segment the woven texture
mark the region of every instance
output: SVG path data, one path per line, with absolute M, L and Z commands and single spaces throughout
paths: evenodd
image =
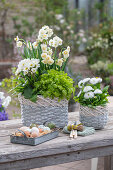
M 57 128 L 58 127 L 64 127 L 68 122 L 68 102 L 67 100 L 63 100 L 60 102 L 59 103 L 57 99 L 52 99 L 46 98 L 46 99 L 41 96 L 39 96 L 37 97 L 37 101 L 38 102 L 34 103 L 24 98 L 23 96 L 19 95 L 19 99 L 21 106 L 21 116 L 22 122 L 25 126 L 29 126 L 31 123 L 42 124 L 46 122 L 51 122 L 55 124 Z
M 82 124 L 89 127 L 94 127 L 96 129 L 103 129 L 105 126 L 107 122 L 108 116 L 108 111 L 106 107 L 97 106 L 96 109 L 93 109 L 86 106 L 80 106 L 80 122 L 84 123 Z

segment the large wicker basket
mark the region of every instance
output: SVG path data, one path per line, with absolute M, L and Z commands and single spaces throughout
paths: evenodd
M 80 106 L 80 120 L 82 124 L 83 122 L 83 125 L 90 127 L 94 127 L 96 129 L 103 129 L 107 122 L 108 116 L 108 111 L 107 107 L 97 106 L 95 109 L 87 107 L 88 106 Z
M 68 122 L 68 102 L 67 100 L 63 100 L 59 102 L 58 99 L 56 99 L 44 98 L 43 96 L 39 95 L 37 97 L 37 101 L 38 102 L 34 103 L 29 100 L 24 98 L 23 96 L 19 95 L 19 99 L 21 106 L 21 116 L 22 122 L 25 126 L 29 126 L 31 123 L 42 124 L 46 122 L 51 122 L 55 124 L 57 128 L 58 127 L 62 127 L 61 128 L 65 126 Z

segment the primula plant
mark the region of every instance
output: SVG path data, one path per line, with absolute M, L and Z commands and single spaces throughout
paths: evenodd
M 101 86 L 102 79 L 97 77 L 98 78 L 93 77 L 95 78 L 86 78 L 80 81 L 77 86 L 80 90 L 79 94 L 75 97 L 75 101 L 80 103 L 81 105 L 90 107 L 95 108 L 97 106 L 106 106 L 106 103 L 108 103 L 108 101 L 107 97 L 109 96 L 108 94 L 108 90 L 109 86 L 104 87 L 102 91 Z
M 39 31 L 39 33 L 35 42 L 29 42 L 31 41 L 26 42 L 22 39 L 19 39 L 18 36 L 15 38 L 16 42 L 18 48 L 21 48 L 23 45 L 24 53 L 22 56 L 23 58 L 24 59 L 19 62 L 18 67 L 15 73 L 16 77 L 13 82 L 17 82 L 17 86 L 13 89 L 17 92 L 22 94 L 26 98 L 31 100 L 35 102 L 37 99 L 37 95 L 40 94 L 44 96 L 45 97 L 49 97 L 53 98 L 54 97 L 58 97 L 59 99 L 66 98 L 68 99 L 71 93 L 74 91 L 73 86 L 73 81 L 64 72 L 69 55 L 70 49 L 70 47 L 64 48 L 62 46 L 62 39 L 57 36 L 53 36 L 53 30 L 47 26 L 43 26 Z M 60 82 L 62 88 L 55 92 L 52 91 L 56 89 L 54 85 L 61 87 L 60 86 Z M 61 80 L 61 76 L 64 83 L 66 83 L 66 85 L 62 84 Z M 53 90 L 49 88 L 51 84 L 52 88 L 53 86 Z
M 6 112 L 6 110 L 5 110 L 11 101 L 11 97 L 9 96 L 6 97 L 6 99 L 3 92 L 0 92 L 0 121 L 7 120 L 8 120 L 8 114 Z

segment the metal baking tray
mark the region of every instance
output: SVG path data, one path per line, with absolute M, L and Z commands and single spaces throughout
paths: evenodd
M 42 136 L 36 138 L 32 138 L 26 137 L 26 135 L 23 136 L 23 137 L 12 135 L 14 134 L 10 135 L 10 142 L 13 143 L 26 145 L 30 145 L 34 146 L 42 143 L 48 141 L 57 137 L 58 137 L 59 133 L 59 131 L 56 131 L 49 133 Z

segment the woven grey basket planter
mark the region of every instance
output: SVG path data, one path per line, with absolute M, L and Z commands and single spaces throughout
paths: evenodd
M 39 95 L 37 97 L 37 101 L 38 102 L 34 103 L 29 100 L 24 98 L 24 97 L 20 95 L 18 96 L 21 106 L 21 117 L 23 125 L 28 126 L 32 123 L 41 124 L 45 123 L 47 120 L 47 122 L 51 122 L 55 124 L 57 128 L 58 127 L 61 128 L 68 124 L 68 102 L 67 100 L 63 100 L 59 102 L 58 103 L 58 99 L 56 99 L 44 98 L 43 96 Z
M 96 109 L 90 108 L 86 106 L 80 106 L 80 115 L 79 120 L 80 118 L 81 123 L 83 123 L 83 125 L 90 127 L 94 127 L 96 129 L 103 129 L 105 126 L 107 122 L 108 116 L 108 109 L 106 107 L 98 106 L 97 105 Z

